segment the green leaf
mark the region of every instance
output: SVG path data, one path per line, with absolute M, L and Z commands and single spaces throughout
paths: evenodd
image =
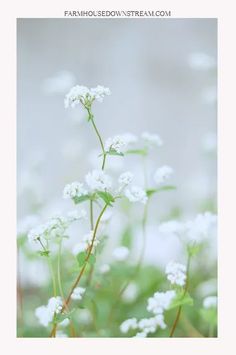
M 210 308 L 208 309 L 202 309 L 201 308 L 200 313 L 202 317 L 205 321 L 213 326 L 215 326 L 217 323 L 217 312 L 216 308 Z
M 94 254 L 90 254 L 90 256 L 88 260 L 88 262 L 91 266 L 95 264 L 96 260 L 96 258 Z
M 118 153 L 115 149 L 110 149 L 106 154 L 114 156 L 124 156 L 124 153 L 120 153 L 122 152 Z
M 147 155 L 147 150 L 145 149 L 134 149 L 132 150 L 128 150 L 124 153 L 127 154 L 133 154 L 145 156 Z
M 174 186 L 168 185 L 155 189 L 150 189 L 146 190 L 146 193 L 148 197 L 152 196 L 154 194 L 159 192 L 171 190 L 175 190 L 177 188 Z
M 42 250 L 44 251 L 40 251 L 38 252 L 40 256 L 42 256 L 49 257 L 50 251 L 48 250 Z
M 87 253 L 86 252 L 82 252 L 78 254 L 77 255 L 76 257 L 79 264 L 79 266 L 83 266 L 83 265 L 85 262 L 87 255 Z
M 189 294 L 184 292 L 186 291 L 182 290 L 178 292 L 177 295 L 169 307 L 169 310 L 180 306 L 187 305 L 192 306 L 193 304 L 193 300 Z
M 82 196 L 79 196 L 81 197 L 75 196 L 73 199 L 74 203 L 77 204 L 78 204 L 91 199 L 90 195 L 86 195 Z
M 104 202 L 109 205 L 112 206 L 111 202 L 115 202 L 114 198 L 113 197 L 110 193 L 102 191 L 98 191 L 97 194 L 101 199 L 103 199 Z

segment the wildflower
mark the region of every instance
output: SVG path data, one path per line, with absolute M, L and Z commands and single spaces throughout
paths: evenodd
M 210 296 L 206 297 L 203 301 L 203 307 L 206 309 L 212 308 L 216 308 L 217 306 L 217 296 Z
M 44 237 L 45 233 L 47 230 L 47 225 L 45 224 L 41 224 L 43 225 L 40 225 L 30 230 L 28 234 L 28 239 L 31 243 L 33 241 L 35 242 L 43 237 Z
M 109 272 L 110 270 L 110 265 L 108 264 L 102 264 L 99 269 L 99 271 L 101 274 L 105 274 Z
M 111 95 L 111 92 L 109 88 L 105 88 L 104 86 L 99 85 L 95 88 L 92 88 L 90 92 L 92 97 L 98 101 L 98 102 L 102 102 L 105 96 L 107 96 Z
M 147 195 L 145 191 L 141 188 L 137 186 L 131 186 L 131 187 L 126 189 L 125 191 L 125 195 L 131 203 L 132 202 L 140 202 L 144 204 L 146 204 L 147 200 Z
M 104 97 L 110 95 L 111 93 L 109 89 L 99 85 L 95 88 L 90 89 L 84 86 L 81 86 L 77 85 L 73 87 L 72 87 L 68 94 L 65 97 L 64 103 L 66 108 L 70 107 L 68 106 L 74 107 L 78 104 L 81 104 L 86 108 L 90 107 L 93 101 L 96 100 L 99 102 L 103 101 Z
M 167 276 L 167 279 L 173 284 L 180 286 L 184 286 L 186 279 L 186 266 L 182 264 L 173 262 L 171 262 L 167 264 L 165 272 Z
M 133 180 L 134 176 L 131 172 L 127 171 L 127 172 L 122 173 L 119 178 L 118 180 L 119 184 L 123 187 L 129 185 Z
M 120 331 L 123 333 L 128 333 L 131 329 L 133 330 L 138 328 L 138 326 L 137 319 L 135 318 L 131 318 L 126 320 L 120 325 Z
M 124 149 L 125 148 L 127 144 L 126 144 L 125 140 L 122 139 L 122 136 L 117 135 L 112 138 L 108 138 L 105 143 L 105 150 L 106 152 L 110 152 L 114 151 L 119 154 L 122 154 Z
M 129 253 L 130 253 L 128 248 L 124 246 L 120 246 L 122 247 L 116 247 L 118 248 L 114 249 L 112 254 L 115 260 L 118 261 L 123 261 L 127 259 L 129 255 Z
M 105 171 L 99 170 L 93 170 L 93 171 L 88 173 L 85 178 L 86 182 L 89 187 L 91 191 L 105 191 L 110 189 L 112 184 L 110 176 L 109 176 L 103 172 Z
M 139 321 L 138 326 L 142 333 L 145 333 L 146 335 L 150 333 L 154 333 L 157 329 L 159 326 L 161 329 L 165 329 L 166 328 L 166 324 L 164 322 L 164 316 L 161 314 L 157 315 L 157 316 L 149 318 L 144 318 Z
M 72 295 L 71 296 L 72 299 L 75 300 L 81 300 L 83 295 L 85 292 L 85 288 L 81 287 L 76 287 L 73 291 Z
M 50 298 L 47 305 L 45 307 L 44 305 L 37 308 L 36 307 L 35 314 L 39 321 L 39 323 L 45 327 L 47 327 L 52 320 L 53 320 L 54 314 L 58 314 L 61 312 L 62 308 L 62 301 L 61 297 L 54 297 Z
M 67 184 L 64 188 L 63 193 L 63 197 L 64 199 L 68 199 L 68 198 L 72 199 L 75 197 L 80 197 L 88 194 L 87 190 L 85 189 L 83 184 L 79 182 L 73 182 L 69 184 Z
M 160 137 L 158 136 L 160 135 L 155 134 L 151 134 L 148 132 L 143 132 L 141 136 L 144 141 L 147 145 L 154 146 L 158 146 L 158 147 L 163 145 L 163 143 Z
M 151 312 L 156 315 L 158 314 L 162 314 L 164 311 L 168 309 L 172 301 L 175 297 L 176 296 L 176 292 L 173 290 L 169 290 L 171 291 L 161 292 L 157 292 L 151 297 L 148 300 L 147 310 L 150 312 Z
M 160 185 L 170 178 L 170 177 L 173 173 L 173 169 L 171 167 L 167 166 L 162 166 L 161 168 L 157 169 L 154 175 L 154 180 L 157 185 Z

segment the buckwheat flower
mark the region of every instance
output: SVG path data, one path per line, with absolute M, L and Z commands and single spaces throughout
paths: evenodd
M 63 237 L 67 228 L 68 228 L 69 224 L 69 220 L 62 216 L 58 215 L 53 217 L 47 222 L 47 225 L 46 238 Z
M 186 266 L 182 264 L 174 262 L 169 262 L 166 267 L 165 274 L 166 272 L 167 278 L 170 282 L 172 284 L 180 286 L 184 286 L 184 285 L 186 281 Z
M 72 108 L 79 104 L 85 105 L 87 99 L 91 101 L 90 91 L 87 87 L 78 85 L 77 85 L 73 87 L 72 87 L 66 96 L 64 102 L 65 108 L 68 108 L 70 105 Z
M 161 292 L 157 292 L 151 297 L 148 300 L 147 310 L 150 312 L 151 312 L 156 315 L 161 314 L 166 310 L 168 309 L 171 303 L 176 296 L 176 292 L 173 290 L 169 290 L 171 291 Z
M 35 316 L 36 316 L 39 322 L 42 326 L 47 327 L 52 320 L 53 316 L 46 306 L 41 306 L 37 308 L 36 308 L 35 312 Z
M 64 187 L 63 194 L 63 198 L 66 199 L 71 199 L 75 197 L 80 197 L 88 194 L 87 190 L 85 189 L 83 184 L 79 182 L 73 182 L 69 184 L 68 184 Z
M 28 234 L 28 240 L 31 242 L 35 242 L 40 239 L 44 237 L 45 233 L 47 230 L 47 225 L 45 224 L 41 224 L 43 225 L 40 225 L 30 230 Z
M 173 169 L 171 167 L 167 166 L 163 166 L 156 170 L 156 171 L 154 175 L 154 180 L 157 185 L 160 185 L 170 178 L 170 177 L 173 173 Z
M 61 297 L 57 296 L 58 297 L 53 297 L 49 299 L 47 307 L 48 308 L 50 312 L 58 314 L 61 312 L 63 303 Z
M 109 272 L 110 270 L 110 265 L 108 264 L 103 264 L 99 267 L 99 271 L 101 274 L 105 274 Z
M 124 246 L 120 246 L 122 247 L 117 247 L 117 248 L 113 250 L 112 255 L 116 261 L 125 261 L 128 257 L 130 252 L 128 248 Z
M 105 143 L 105 151 L 107 152 L 114 151 L 119 154 L 123 153 L 124 149 L 125 148 L 127 144 L 126 143 L 122 138 L 122 136 L 118 135 L 115 136 L 111 138 L 108 138 Z
M 127 171 L 127 172 L 122 173 L 119 177 L 118 181 L 121 186 L 123 187 L 129 185 L 133 180 L 134 176 L 131 172 Z
M 120 326 L 120 331 L 125 334 L 129 332 L 129 330 L 133 330 L 138 328 L 138 323 L 136 318 L 132 318 L 125 320 Z
M 210 296 L 206 297 L 203 301 L 203 307 L 206 309 L 212 308 L 216 308 L 217 306 L 217 296 Z
M 111 177 L 106 174 L 105 174 L 103 170 L 93 170 L 93 171 L 88 173 L 85 178 L 86 182 L 88 186 L 91 191 L 106 191 L 110 189 L 112 185 Z
M 141 136 L 145 143 L 148 145 L 158 146 L 159 147 L 163 145 L 162 139 L 156 134 L 152 134 L 148 132 L 143 132 Z
M 164 317 L 161 313 L 157 316 L 149 318 L 145 318 L 141 319 L 138 323 L 138 327 L 142 332 L 147 334 L 152 333 L 154 333 L 157 329 L 159 326 L 161 329 L 165 329 L 166 328 L 166 324 L 164 322 Z
M 71 296 L 71 299 L 76 300 L 81 300 L 83 295 L 85 292 L 85 288 L 81 287 L 76 287 L 73 292 Z
M 125 191 L 125 195 L 131 203 L 132 202 L 140 202 L 144 204 L 146 204 L 148 198 L 146 192 L 141 188 L 137 186 L 131 186 L 131 187 L 126 189 Z
M 107 96 L 111 95 L 111 93 L 110 89 L 100 85 L 99 85 L 95 88 L 91 88 L 90 92 L 91 96 L 99 102 L 102 102 L 105 96 Z

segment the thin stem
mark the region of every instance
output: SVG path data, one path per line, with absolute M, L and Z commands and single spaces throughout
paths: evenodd
M 90 200 L 90 227 L 92 231 L 94 228 L 93 213 L 93 202 L 94 201 Z
M 52 263 L 50 256 L 47 257 L 48 263 L 48 264 L 52 280 L 53 288 L 53 294 L 55 298 L 57 295 L 56 279 L 55 276 Z M 43 250 L 43 251 L 48 252 L 47 248 L 45 247 L 40 238 L 38 238 L 38 242 L 39 242 Z
M 104 146 L 103 141 L 99 132 L 93 118 L 93 114 L 91 113 L 90 109 L 87 109 L 88 115 L 89 115 L 89 119 L 91 122 L 94 128 L 96 134 L 99 140 L 101 147 L 103 155 L 102 168 L 103 171 L 105 167 L 106 158 L 106 154 Z
M 58 253 L 57 272 L 57 276 L 59 291 L 62 298 L 64 304 L 64 302 L 65 298 L 62 286 L 61 275 L 61 256 L 62 244 L 62 240 L 60 240 L 59 244 Z
M 83 275 L 89 260 L 90 256 L 91 255 L 98 228 L 100 221 L 105 211 L 108 206 L 108 204 L 106 204 L 103 208 L 99 215 L 95 225 L 92 241 L 88 250 L 88 254 L 87 255 L 83 266 L 77 278 L 72 286 L 72 287 L 66 300 L 62 307 L 61 312 L 62 313 L 69 304 L 71 300 L 71 296 L 75 288 L 76 288 L 80 281 Z M 52 331 L 50 336 L 53 337 L 55 336 L 57 327 L 57 324 L 54 324 Z
M 182 309 L 182 306 L 179 306 L 173 325 L 171 329 L 171 331 L 169 337 L 173 337 L 175 331 L 180 318 L 181 313 Z M 188 289 L 189 281 L 189 275 L 190 263 L 191 257 L 189 253 L 188 256 L 186 272 L 186 281 L 184 291 L 183 298 L 186 294 Z

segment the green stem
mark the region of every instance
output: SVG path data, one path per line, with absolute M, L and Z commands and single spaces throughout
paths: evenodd
M 92 231 L 94 228 L 93 213 L 93 202 L 94 201 L 90 200 L 90 227 Z
M 61 296 L 64 304 L 65 301 L 64 292 L 63 292 L 61 276 L 61 256 L 62 244 L 62 240 L 60 240 L 58 249 L 58 253 L 57 268 L 57 278 L 59 290 Z
M 48 260 L 48 264 L 51 276 L 53 287 L 53 294 L 55 298 L 57 295 L 56 279 L 55 276 L 52 263 L 50 256 L 48 256 L 47 259 Z M 39 237 L 38 241 L 40 244 L 43 250 L 43 251 L 48 252 L 47 248 L 44 245 L 40 239 Z
M 179 306 L 176 317 L 174 321 L 173 325 L 171 329 L 170 336 L 168 337 L 173 337 L 175 331 L 181 315 L 182 307 L 183 306 Z M 184 291 L 183 298 L 186 294 L 188 289 L 189 281 L 189 275 L 190 263 L 191 257 L 189 253 L 188 256 L 186 272 L 186 281 Z
M 89 116 L 89 122 L 90 120 L 92 124 L 96 134 L 100 143 L 103 155 L 102 168 L 103 171 L 105 167 L 106 158 L 106 154 L 104 146 L 103 141 L 100 134 L 94 121 L 92 112 L 87 107 L 87 111 Z

